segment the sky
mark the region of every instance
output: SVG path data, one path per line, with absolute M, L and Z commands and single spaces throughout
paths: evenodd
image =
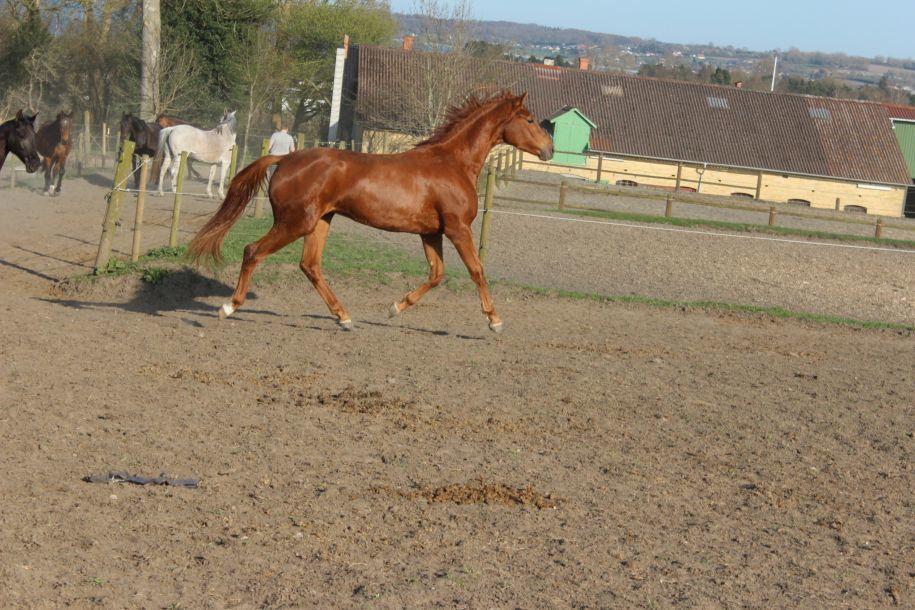
M 624 2 L 616 0 L 472 0 L 472 17 L 483 20 L 501 20 L 580 29 L 660 40 L 672 43 L 714 43 L 720 46 L 731 45 L 757 51 L 795 47 L 804 51 L 842 52 L 852 55 L 915 58 L 915 0 L 861 0 L 854 2 L 843 0 L 775 0 L 748 2 L 737 0 L 628 0 Z M 416 0 L 390 0 L 392 10 L 399 12 L 416 12 Z

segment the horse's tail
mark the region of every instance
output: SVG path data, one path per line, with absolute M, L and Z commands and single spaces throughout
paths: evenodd
M 189 258 L 198 264 L 203 258 L 209 258 L 217 263 L 221 263 L 221 245 L 227 233 L 244 212 L 245 208 L 265 180 L 269 166 L 281 160 L 283 156 L 272 156 L 268 155 L 254 161 L 235 176 L 231 183 L 224 202 L 214 215 L 199 231 L 190 243 L 187 250 Z

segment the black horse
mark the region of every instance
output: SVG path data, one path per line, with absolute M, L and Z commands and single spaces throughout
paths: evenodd
M 14 119 L 0 124 L 0 170 L 8 153 L 12 153 L 22 161 L 29 173 L 34 173 L 41 165 L 41 160 L 38 154 L 35 141 L 35 121 L 38 113 L 30 117 L 24 115 L 23 111 L 19 110 Z
M 139 188 L 139 173 L 137 169 L 141 157 L 146 156 L 155 159 L 158 149 L 159 134 L 162 128 L 158 123 L 149 123 L 129 113 L 124 113 L 120 123 L 120 142 L 127 140 L 133 141 L 135 145 L 132 166 L 135 188 Z M 153 171 L 152 176 L 158 176 L 158 171 Z

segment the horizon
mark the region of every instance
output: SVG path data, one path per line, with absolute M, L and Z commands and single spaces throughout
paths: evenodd
M 861 2 L 829 2 L 820 0 L 804 3 L 775 0 L 766 5 L 736 7 L 730 2 L 714 0 L 686 6 L 672 0 L 657 0 L 653 3 L 612 6 L 612 16 L 606 2 L 595 0 L 569 0 L 560 12 L 555 10 L 556 5 L 539 0 L 505 0 L 482 6 L 471 3 L 471 18 L 480 21 L 503 21 L 658 40 L 664 43 L 742 48 L 755 52 L 784 51 L 794 48 L 804 52 L 840 53 L 867 58 L 884 57 L 899 59 L 915 59 L 915 46 L 907 29 L 908 19 L 892 17 L 907 12 L 915 15 L 915 10 L 899 0 L 877 0 L 866 5 L 868 16 L 876 15 L 875 20 L 883 18 L 878 29 L 862 27 Z M 391 11 L 414 15 L 418 10 L 416 0 L 391 0 Z M 659 13 L 670 17 L 659 21 Z

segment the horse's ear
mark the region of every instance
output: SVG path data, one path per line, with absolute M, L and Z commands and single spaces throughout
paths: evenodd
M 16 120 L 22 120 L 23 118 L 23 112 L 21 108 L 16 114 L 15 117 Z
M 30 117 L 28 117 L 28 120 L 34 125 L 35 122 L 39 113 L 37 111 L 35 114 Z
M 528 97 L 528 93 L 526 90 L 522 95 L 517 98 L 519 106 L 523 106 L 525 104 Z

